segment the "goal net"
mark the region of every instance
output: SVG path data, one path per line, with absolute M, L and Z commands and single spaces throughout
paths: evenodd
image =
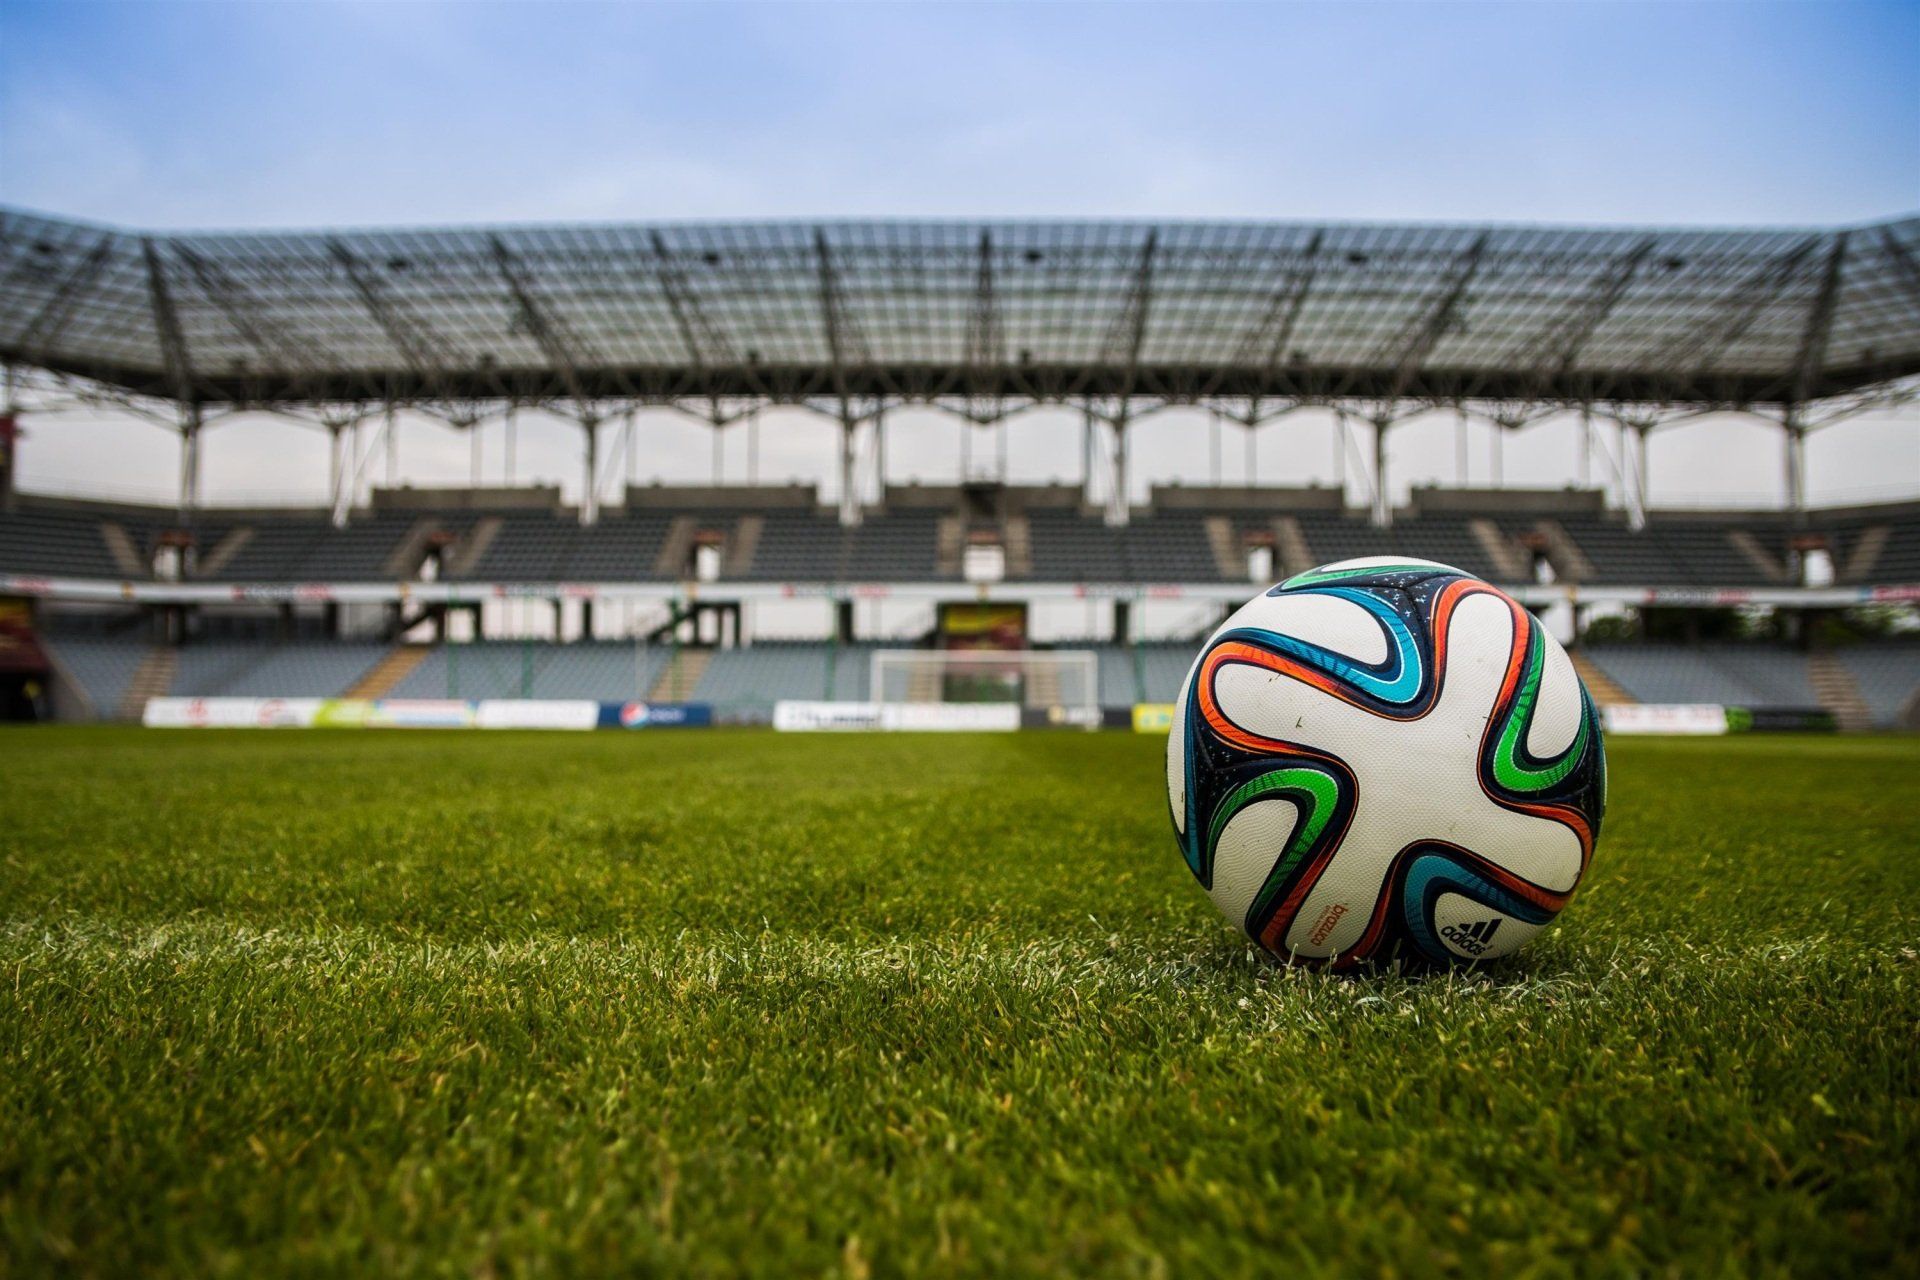
M 1045 716 L 1050 723 L 1094 727 L 1100 723 L 1098 654 L 1084 650 L 911 650 L 875 650 L 871 660 L 870 700 L 880 704 L 939 703 L 1010 703 Z

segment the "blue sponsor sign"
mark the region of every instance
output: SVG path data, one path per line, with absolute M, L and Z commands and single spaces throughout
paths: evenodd
M 669 703 L 630 701 L 626 702 L 605 702 L 600 704 L 599 727 L 627 729 L 706 726 L 712 724 L 712 707 L 704 703 Z

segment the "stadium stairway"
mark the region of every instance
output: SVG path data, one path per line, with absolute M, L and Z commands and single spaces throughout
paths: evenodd
M 102 521 L 100 527 L 101 536 L 116 567 L 123 576 L 130 579 L 146 578 L 152 572 L 151 565 L 143 564 L 142 557 L 124 526 L 114 521 Z
M 711 649 L 678 649 L 663 668 L 646 695 L 650 701 L 676 702 L 689 700 L 712 659 Z
M 1836 725 L 1842 732 L 1861 732 L 1874 728 L 1874 717 L 1852 672 L 1829 651 L 1815 651 L 1807 655 L 1808 678 L 1822 706 L 1833 715 Z
M 1861 582 L 1869 579 L 1881 554 L 1892 535 L 1892 527 L 1886 524 L 1878 524 L 1867 527 L 1855 540 L 1852 549 L 1841 568 L 1840 581 Z
M 1597 705 L 1601 707 L 1634 704 L 1638 700 L 1578 649 L 1571 649 L 1569 653 L 1573 666 Z
M 400 644 L 388 651 L 381 659 L 346 690 L 344 697 L 355 699 L 375 699 L 387 696 L 394 688 L 420 665 L 431 651 L 431 645 Z
M 117 709 L 118 718 L 138 722 L 142 717 L 146 703 L 150 698 L 166 696 L 171 690 L 177 669 L 178 652 L 170 646 L 161 645 L 149 649 L 127 685 Z

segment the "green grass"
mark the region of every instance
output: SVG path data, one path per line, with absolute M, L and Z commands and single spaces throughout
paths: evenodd
M 1160 741 L 1123 735 L 913 738 L 682 732 L 535 736 L 33 730 L 0 735 L 0 1274 L 763 1273 L 1430 1275 L 1915 1273 L 1920 1249 L 1920 741 L 1801 739 L 1613 743 L 1613 804 L 1590 881 L 1559 923 L 1516 963 L 1424 980 L 1287 972 L 1254 960 L 1192 884 L 1166 829 Z

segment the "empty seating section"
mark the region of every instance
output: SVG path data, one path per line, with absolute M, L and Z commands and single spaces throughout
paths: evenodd
M 938 512 L 914 510 L 895 513 L 874 514 L 849 532 L 846 577 L 854 581 L 923 581 L 938 578 Z M 764 535 L 758 553 L 767 548 Z
M 90 704 L 93 716 L 102 719 L 113 718 L 135 673 L 151 648 L 143 636 L 62 635 L 57 633 L 43 633 L 40 638 L 55 663 L 78 685 Z
M 692 700 L 730 708 L 767 707 L 781 699 L 816 700 L 865 700 L 869 691 L 872 645 L 764 642 L 741 648 L 715 651 L 692 694 Z
M 1863 644 L 1837 650 L 1835 656 L 1852 676 L 1872 715 L 1875 726 L 1881 728 L 1920 728 L 1920 644 Z
M 1218 582 L 1222 579 L 1206 531 L 1204 516 L 1197 512 L 1179 511 L 1139 515 L 1120 532 L 1124 566 L 1128 572 L 1124 580 L 1154 583 Z
M 622 642 L 556 644 L 544 642 L 492 641 L 437 646 L 387 696 L 399 698 L 540 698 L 618 701 L 645 698 L 670 655 L 666 648 Z
M 750 557 L 728 555 L 728 575 L 759 582 L 901 582 L 941 580 L 938 537 L 944 512 L 920 507 L 875 512 L 851 529 L 822 508 L 719 506 L 606 512 L 596 525 L 582 527 L 571 511 L 508 509 L 496 513 L 390 508 L 358 513 L 344 530 L 316 512 L 205 514 L 194 531 L 202 561 L 239 529 L 247 539 L 205 578 L 226 582 L 381 581 L 414 573 L 394 558 L 418 528 L 458 545 L 482 520 L 497 519 L 499 527 L 461 577 L 472 582 L 665 582 L 683 577 L 692 566 L 660 563 L 678 517 L 693 516 L 700 529 L 734 535 L 748 515 L 761 522 Z M 1761 587 L 1784 583 L 1792 524 L 1783 516 L 1753 512 L 1711 517 L 1657 514 L 1638 532 L 1617 511 L 1507 511 L 1486 517 L 1509 542 L 1534 532 L 1543 520 L 1557 523 L 1591 567 L 1582 580 L 1599 586 Z M 1032 568 L 1010 577 L 1035 582 L 1213 583 L 1222 580 L 1204 510 L 1137 511 L 1128 525 L 1113 527 L 1084 510 L 1038 507 L 1025 511 Z M 1360 511 L 1276 509 L 1225 513 L 1240 534 L 1269 533 L 1282 515 L 1296 522 L 1314 562 L 1406 555 L 1448 563 L 1495 581 L 1512 580 L 1474 530 L 1469 512 L 1403 513 L 1390 528 L 1375 528 Z M 162 533 L 180 527 L 171 511 L 105 508 L 99 512 L 30 504 L 0 516 L 0 572 L 115 579 L 126 576 L 101 530 L 108 520 L 125 530 L 137 556 L 150 558 Z M 1908 507 L 1811 514 L 1805 529 L 1829 541 L 1841 583 L 1920 584 L 1920 514 Z M 1516 548 L 1516 567 L 1531 558 Z
M 1467 518 L 1449 514 L 1429 514 L 1410 518 L 1396 524 L 1391 531 L 1399 554 L 1448 564 L 1489 581 L 1506 582 L 1512 577 L 1498 568 L 1470 527 Z
M 93 514 L 60 510 L 22 509 L 10 512 L 0 512 L 0 572 L 41 575 L 116 579 L 124 576 L 111 555 L 101 533 L 101 518 Z
M 179 647 L 171 692 L 178 696 L 339 697 L 386 653 L 389 647 L 380 643 L 322 640 L 279 643 L 254 641 L 202 640 Z
M 1124 707 L 1139 702 L 1170 703 L 1176 700 L 1182 683 L 1199 649 L 1199 642 L 1143 643 L 1134 647 L 1107 644 L 1087 646 L 1097 654 L 1099 661 L 1099 702 L 1104 707 Z
M 809 510 L 781 509 L 766 512 L 753 560 L 744 577 L 754 581 L 837 581 L 843 576 L 847 531 L 831 517 Z
M 1035 510 L 1028 517 L 1033 571 L 1024 577 L 1041 582 L 1082 582 L 1103 583 L 1127 581 L 1126 558 L 1119 531 L 1094 518 L 1073 511 Z
M 325 519 L 276 519 L 247 522 L 252 534 L 235 555 L 213 576 L 221 581 L 294 581 L 300 577 L 300 568 L 332 529 Z M 219 544 L 216 536 L 211 540 L 203 539 L 202 551 L 208 551 Z M 225 530 L 209 530 L 209 535 L 225 536 Z
M 1639 701 L 1650 703 L 1708 703 L 1753 708 L 1815 708 L 1822 705 L 1812 686 L 1805 657 L 1796 651 L 1756 644 L 1723 643 L 1691 645 L 1652 643 L 1631 645 L 1586 647 L 1584 654 Z
M 1920 514 L 1888 523 L 1889 532 L 1886 540 L 1874 562 L 1870 577 L 1872 581 L 1890 584 L 1920 584 Z
M 562 578 L 583 582 L 649 580 L 656 579 L 655 565 L 673 518 L 660 512 L 637 512 L 629 515 L 609 515 L 592 527 L 581 530 L 575 541 L 572 555 L 563 567 Z
M 513 512 L 502 514 L 500 527 L 480 558 L 463 576 L 477 581 L 560 581 L 582 528 L 574 519 L 547 512 Z
M 1363 557 L 1392 556 L 1409 553 L 1397 545 L 1392 531 L 1375 527 L 1361 518 L 1325 511 L 1298 512 L 1296 517 L 1313 558 L 1318 564 Z
M 1556 517 L 1558 523 L 1593 566 L 1585 581 L 1599 585 L 1666 585 L 1712 587 L 1766 586 L 1775 582 L 1763 568 L 1736 546 L 1729 536 L 1733 527 L 1747 528 L 1763 546 L 1777 556 L 1786 549 L 1778 530 L 1759 523 L 1754 526 L 1657 520 L 1636 533 L 1619 517 L 1581 513 Z

